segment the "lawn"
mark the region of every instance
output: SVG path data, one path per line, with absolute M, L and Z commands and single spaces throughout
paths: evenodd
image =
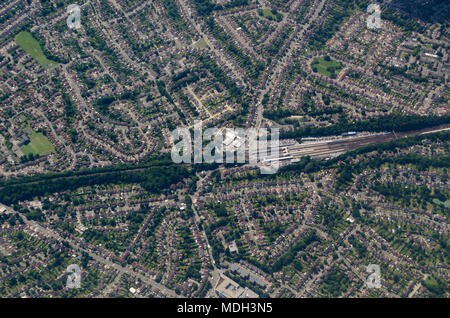
M 279 22 L 283 19 L 283 15 L 281 13 L 267 9 L 259 9 L 258 12 L 259 15 L 264 17 L 270 20 L 273 20 Z
M 321 57 L 319 58 L 315 58 L 312 63 L 311 67 L 313 68 L 313 71 L 317 72 L 325 76 L 330 77 L 336 77 L 337 75 L 342 70 L 343 66 L 341 63 L 337 62 L 325 57 Z
M 197 47 L 202 48 L 207 48 L 208 46 L 208 45 L 204 39 L 200 39 L 196 44 Z
M 433 201 L 435 204 L 444 205 L 446 208 L 450 208 L 450 200 L 447 200 L 444 202 L 441 201 L 436 198 L 434 198 Z
M 39 64 L 45 68 L 49 68 L 58 64 L 55 62 L 50 60 L 45 56 L 39 43 L 29 32 L 23 31 L 15 35 L 15 42 L 25 51 L 36 60 Z
M 29 155 L 31 152 L 34 156 L 35 155 L 39 154 L 41 156 L 45 156 L 55 151 L 54 145 L 48 140 L 48 138 L 41 133 L 38 133 L 33 131 L 31 135 L 29 136 L 30 138 L 30 143 L 21 147 L 21 151 L 25 154 L 23 155 Z

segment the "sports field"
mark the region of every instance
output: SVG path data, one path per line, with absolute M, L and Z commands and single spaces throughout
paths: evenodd
M 32 35 L 32 34 L 26 31 L 22 31 L 15 36 L 15 42 L 25 51 L 36 60 L 39 64 L 45 68 L 49 68 L 53 66 L 59 64 L 50 60 L 45 56 L 39 43 Z
M 45 156 L 55 151 L 54 145 L 48 140 L 48 138 L 41 133 L 38 133 L 33 131 L 31 135 L 29 136 L 30 140 L 30 143 L 21 147 L 21 151 L 26 155 L 30 154 L 31 152 L 34 156 L 35 155 L 39 154 L 41 156 Z

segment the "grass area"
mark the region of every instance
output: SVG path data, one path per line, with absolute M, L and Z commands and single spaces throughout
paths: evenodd
M 15 36 L 15 41 L 18 45 L 38 62 L 41 66 L 45 68 L 49 68 L 58 64 L 58 63 L 50 60 L 45 56 L 39 43 L 32 35 L 32 34 L 26 31 L 22 31 Z
M 433 201 L 436 204 L 442 205 L 446 207 L 446 208 L 450 208 L 450 200 L 445 200 L 447 201 L 443 202 L 438 199 L 434 198 Z
M 25 154 L 23 155 L 29 155 L 31 152 L 34 156 L 35 155 L 39 154 L 41 156 L 45 156 L 50 154 L 51 153 L 55 152 L 55 148 L 53 144 L 48 140 L 48 138 L 41 133 L 39 133 L 32 131 L 32 134 L 28 137 L 30 137 L 30 143 L 21 147 L 21 151 Z
M 258 9 L 258 13 L 261 17 L 262 16 L 267 19 L 272 20 L 279 22 L 283 19 L 283 15 L 275 10 L 273 11 L 269 9 Z
M 200 39 L 196 44 L 197 47 L 202 48 L 207 48 L 208 46 L 205 40 L 204 39 Z
M 342 70 L 343 66 L 341 63 L 332 60 L 327 56 L 323 56 L 325 57 L 315 58 L 312 63 L 311 66 L 314 72 L 317 72 L 325 76 L 335 78 L 340 71 Z

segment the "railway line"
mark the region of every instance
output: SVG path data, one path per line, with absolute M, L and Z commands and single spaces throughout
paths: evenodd
M 330 158 L 335 157 L 343 153 L 362 147 L 390 141 L 397 139 L 409 137 L 448 130 L 450 129 L 450 125 L 443 125 L 438 127 L 402 133 L 387 132 L 379 133 L 348 133 L 340 136 L 317 138 L 305 138 L 305 141 L 301 143 L 288 143 L 284 140 L 280 141 L 280 145 L 278 154 L 270 152 L 258 152 L 258 158 L 263 158 L 262 162 L 271 162 L 278 161 L 286 163 L 299 161 L 301 157 L 309 156 L 312 158 Z
M 298 143 L 291 145 L 280 147 L 278 160 L 283 161 L 289 160 L 294 162 L 302 157 L 307 156 L 314 158 L 322 158 L 333 157 L 360 147 L 392 140 L 395 139 L 395 135 L 388 133 L 381 134 L 379 134 L 345 137 L 341 139 L 329 139 L 313 141 L 308 141 L 300 144 Z M 263 161 L 273 161 L 277 159 L 273 156 L 268 157 Z

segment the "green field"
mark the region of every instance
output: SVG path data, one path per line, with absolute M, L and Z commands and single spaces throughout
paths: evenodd
M 57 65 L 57 63 L 48 59 L 44 54 L 40 45 L 38 41 L 28 32 L 22 31 L 15 36 L 15 42 L 25 51 L 36 60 L 39 64 L 45 68 L 50 68 L 53 66 Z
M 54 146 L 48 139 L 48 138 L 41 133 L 38 133 L 33 131 L 31 135 L 29 136 L 30 140 L 30 143 L 21 147 L 21 151 L 22 151 L 24 155 L 29 155 L 31 152 L 34 156 L 35 155 L 39 154 L 41 156 L 45 156 L 51 153 L 55 152 L 55 150 Z
M 446 207 L 446 208 L 450 208 L 450 200 L 445 200 L 447 201 L 443 202 L 435 198 L 434 197 L 433 202 L 436 204 L 442 205 Z
M 200 48 L 207 48 L 208 46 L 205 40 L 204 39 L 200 39 L 195 45 Z
M 269 9 L 259 9 L 258 11 L 259 15 L 264 17 L 265 18 L 279 22 L 282 20 L 283 16 L 281 13 L 277 12 L 275 14 Z
M 311 67 L 317 72 L 323 75 L 328 77 L 332 77 L 332 75 L 337 76 L 340 72 L 344 66 L 340 63 L 332 60 L 327 61 L 324 56 L 319 58 L 315 58 L 312 63 Z

